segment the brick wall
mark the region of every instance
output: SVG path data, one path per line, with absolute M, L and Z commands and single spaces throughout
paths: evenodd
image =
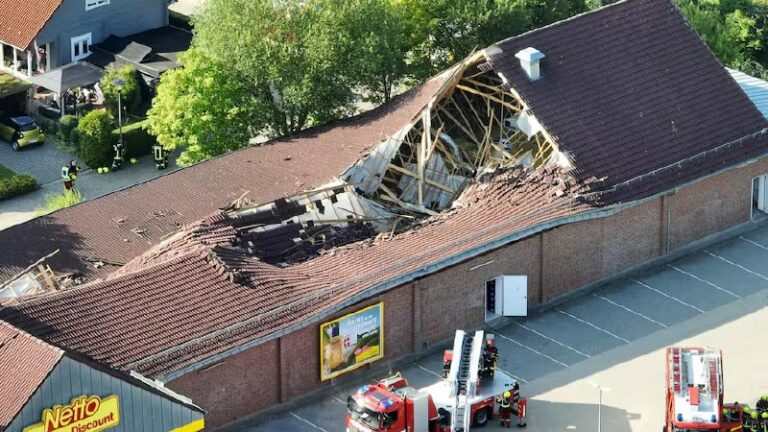
M 669 197 L 670 217 L 670 250 L 674 250 L 691 242 L 721 231 L 750 219 L 752 184 L 753 177 L 768 173 L 768 157 L 743 167 L 699 182 L 683 189 Z
M 207 411 L 205 418 L 209 427 L 225 424 L 241 417 L 264 409 L 279 403 L 279 394 L 278 341 L 271 341 L 227 358 L 204 369 L 189 373 L 167 383 L 167 387 L 190 398 Z
M 601 278 L 639 264 L 665 253 L 668 245 L 673 249 L 750 219 L 751 178 L 768 172 L 768 158 L 761 161 L 695 184 L 674 194 L 646 202 L 610 217 L 569 224 L 520 241 L 402 286 L 337 313 L 330 320 L 381 301 L 385 304 L 385 363 L 450 338 L 456 329 L 476 327 L 484 322 L 485 282 L 501 275 L 527 275 L 529 306 L 546 301 Z M 313 325 L 227 359 L 218 366 L 186 375 L 169 383 L 169 387 L 188 396 L 208 410 L 206 421 L 212 428 L 242 416 L 291 399 L 329 384 L 319 380 L 319 325 Z M 365 370 L 343 376 L 343 380 L 364 380 Z
M 457 328 L 467 328 L 481 325 L 485 318 L 485 285 L 487 281 L 501 275 L 528 275 L 528 296 L 530 305 L 539 303 L 540 271 L 540 238 L 533 237 L 483 255 L 466 262 L 421 279 L 417 285 L 421 293 L 422 308 L 424 312 L 423 321 L 423 333 L 420 339 L 430 345 L 451 337 Z

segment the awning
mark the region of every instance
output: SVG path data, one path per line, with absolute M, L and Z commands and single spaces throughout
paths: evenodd
M 99 81 L 104 74 L 103 70 L 91 64 L 83 62 L 74 62 L 37 76 L 33 76 L 30 80 L 33 84 L 43 87 L 60 94 L 69 89 L 93 84 Z

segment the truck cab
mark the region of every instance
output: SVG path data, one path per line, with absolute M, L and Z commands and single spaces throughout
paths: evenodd
M 349 396 L 347 403 L 347 412 L 346 427 L 347 432 L 390 432 L 407 430 L 417 432 L 441 432 L 446 431 L 445 412 L 440 414 L 429 394 L 409 386 L 407 380 L 396 375 L 377 382 L 362 386 L 353 394 Z

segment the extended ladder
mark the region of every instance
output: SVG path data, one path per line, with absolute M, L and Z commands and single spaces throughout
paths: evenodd
M 484 332 L 480 330 L 476 331 L 474 335 L 470 335 L 461 330 L 457 330 L 454 341 L 453 350 L 453 358 L 447 379 L 450 384 L 451 396 L 455 401 L 451 410 L 451 431 L 456 432 L 462 431 L 469 432 L 471 417 L 470 401 L 475 397 L 479 380 L 479 374 L 484 338 Z

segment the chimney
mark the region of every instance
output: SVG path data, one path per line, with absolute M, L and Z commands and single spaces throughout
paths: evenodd
M 531 81 L 537 81 L 540 77 L 540 60 L 546 56 L 541 52 L 531 46 L 520 51 L 515 55 L 520 61 L 521 66 Z

